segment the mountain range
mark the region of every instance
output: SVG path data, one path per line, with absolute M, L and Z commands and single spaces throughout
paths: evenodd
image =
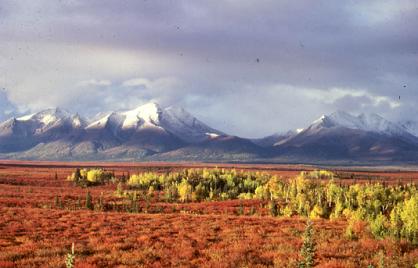
M 86 160 L 117 161 L 201 161 L 252 162 L 313 163 L 342 163 L 346 164 L 363 163 L 416 163 L 418 159 L 418 124 L 412 121 L 401 123 L 394 123 L 376 114 L 362 114 L 357 116 L 341 111 L 328 115 L 324 115 L 305 128 L 271 135 L 260 139 L 250 139 L 229 135 L 205 124 L 183 109 L 178 107 L 161 108 L 157 103 L 149 103 L 132 110 L 120 112 L 111 112 L 95 120 L 89 121 L 77 114 L 72 114 L 59 108 L 49 109 L 33 114 L 10 119 L 0 124 L 0 159 L 57 160 L 75 161 Z

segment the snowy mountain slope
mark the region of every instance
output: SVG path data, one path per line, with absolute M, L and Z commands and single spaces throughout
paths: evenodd
M 40 134 L 45 132 L 53 128 L 60 127 L 65 125 L 74 128 L 84 128 L 87 122 L 77 114 L 73 115 L 66 111 L 59 108 L 49 109 L 33 114 L 17 118 L 16 120 L 24 124 L 31 125 L 34 129 L 34 134 Z
M 102 118 L 88 125 L 85 129 L 85 134 L 82 138 L 83 141 L 91 141 L 95 143 L 99 147 L 103 149 L 111 147 L 120 145 L 123 141 L 119 136 L 121 127 L 123 123 L 124 117 L 117 113 L 111 112 Z
M 418 122 L 410 120 L 400 123 L 403 128 L 410 133 L 415 136 L 418 137 Z
M 114 112 L 92 123 L 86 128 L 88 130 L 109 128 L 116 135 L 121 135 L 130 136 L 126 133 L 138 132 L 147 129 L 152 129 L 156 132 L 169 133 L 176 136 L 184 142 L 187 143 L 195 143 L 208 139 L 211 134 L 222 135 L 223 133 L 214 129 L 209 127 L 194 117 L 182 108 L 170 107 L 163 109 L 156 103 L 149 103 L 132 110 L 121 112 Z
M 344 112 L 337 112 L 327 116 L 322 116 L 298 134 L 291 137 L 281 144 L 276 144 L 275 149 L 278 154 L 287 155 L 296 155 L 300 157 L 306 157 L 326 159 L 366 159 L 370 158 L 391 160 L 396 159 L 414 159 L 418 154 L 418 139 L 412 135 L 399 125 L 391 122 L 379 116 L 374 114 L 354 116 Z
M 132 110 L 120 112 L 111 112 L 89 124 L 77 114 L 73 115 L 59 108 L 46 110 L 17 118 L 13 118 L 0 124 L 0 152 L 7 153 L 30 150 L 24 155 L 35 159 L 37 154 L 42 158 L 51 157 L 55 154 L 68 157 L 74 154 L 72 147 L 76 148 L 76 154 L 81 155 L 83 151 L 88 155 L 93 153 L 100 154 L 107 151 L 109 156 L 113 153 L 120 155 L 145 155 L 177 149 L 187 144 L 198 143 L 223 134 L 219 131 L 209 127 L 181 108 L 171 107 L 163 109 L 156 103 L 148 103 Z
M 137 108 L 129 111 L 127 111 L 122 113 L 124 120 L 122 126 L 123 130 L 124 129 L 143 127 L 160 127 L 160 119 L 162 110 L 158 104 L 154 103 L 148 103 Z
M 203 123 L 181 108 L 171 107 L 163 109 L 157 104 L 151 102 L 131 110 L 120 112 L 113 112 L 103 117 L 92 123 L 86 128 L 87 136 L 87 140 L 93 140 L 107 144 L 106 148 L 110 146 L 118 146 L 122 145 L 141 148 L 157 152 L 161 152 L 176 149 L 187 144 L 200 142 L 209 139 L 211 135 L 221 135 L 223 133 L 207 126 Z
M 118 112 L 110 112 L 89 123 L 77 114 L 71 114 L 58 108 L 46 110 L 17 118 L 12 118 L 0 123 L 0 157 L 14 159 L 72 160 L 165 160 L 222 161 L 259 161 L 263 162 L 276 161 L 310 162 L 321 161 L 383 161 L 390 163 L 394 161 L 403 162 L 418 161 L 418 137 L 412 135 L 418 129 L 413 122 L 398 124 L 391 122 L 376 114 L 365 114 L 354 116 L 341 111 L 323 116 L 304 129 L 275 134 L 261 139 L 248 139 L 227 135 L 204 124 L 182 108 L 174 107 L 163 108 L 155 103 L 148 103 L 131 110 Z
M 165 109 L 161 114 L 160 124 L 161 126 L 182 139 L 184 141 L 188 143 L 195 143 L 204 141 L 214 137 L 224 135 L 224 133 L 208 126 L 193 116 L 182 108 L 172 106 Z
M 16 118 L 12 118 L 1 124 L 0 125 L 0 151 L 18 151 L 27 149 L 41 142 L 50 142 L 54 140 L 72 137 L 79 135 L 83 130 L 86 125 L 86 121 L 77 114 L 73 115 L 65 111 L 58 108 L 53 109 L 49 109 L 33 114 Z
M 405 130 L 405 128 L 395 123 L 391 122 L 376 114 L 361 114 L 357 117 L 342 111 L 338 111 L 328 116 L 324 115 L 319 118 L 312 123 L 313 124 L 304 130 L 314 130 L 320 128 L 342 127 L 350 129 L 362 130 L 364 131 L 373 132 L 385 135 L 394 136 L 409 136 L 409 132 Z

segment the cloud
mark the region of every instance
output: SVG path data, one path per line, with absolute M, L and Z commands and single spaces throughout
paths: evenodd
M 0 108 L 1 106 L 0 113 L 0 120 L 2 120 L 2 121 L 10 118 L 18 114 L 18 110 L 16 106 L 12 103 L 9 100 L 6 92 L 4 89 L 0 89 Z
M 109 86 L 113 83 L 111 81 L 107 80 L 101 80 L 92 79 L 88 80 L 82 81 L 78 83 L 78 86 L 84 87 L 89 86 Z
M 393 120 L 414 119 L 418 111 L 418 79 L 416 75 L 418 55 L 418 37 L 415 33 L 418 22 L 418 3 L 410 0 L 388 1 L 333 2 L 322 0 L 311 3 L 304 1 L 263 1 L 255 3 L 251 0 L 214 2 L 210 1 L 136 1 L 132 0 L 116 1 L 105 0 L 52 2 L 43 0 L 23 1 L 0 1 L 0 87 L 7 88 L 8 99 L 16 105 L 33 111 L 52 106 L 60 106 L 87 114 L 105 110 L 130 108 L 150 100 L 158 101 L 165 105 L 180 104 L 215 126 L 221 125 L 222 130 L 239 135 L 261 136 L 288 128 L 302 127 L 320 115 L 342 109 L 352 112 L 377 112 Z
M 147 79 L 143 78 L 133 78 L 128 80 L 127 80 L 122 83 L 123 86 L 128 87 L 139 87 L 141 86 L 146 88 L 150 87 L 151 83 L 151 81 Z
M 78 90 L 83 92 L 81 97 L 77 94 L 73 94 L 73 98 L 69 98 L 64 103 L 63 101 L 61 106 L 74 112 L 83 110 L 83 114 L 89 117 L 104 111 L 122 110 L 126 110 L 134 108 L 147 102 L 154 101 L 159 103 L 164 106 L 172 104 L 176 98 L 176 95 L 183 90 L 182 83 L 178 79 L 171 77 L 163 77 L 157 79 L 135 78 L 131 78 L 124 81 L 89 80 L 78 83 Z M 180 93 L 179 98 L 182 98 Z

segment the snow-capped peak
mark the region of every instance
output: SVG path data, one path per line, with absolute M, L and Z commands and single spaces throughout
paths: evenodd
M 320 128 L 343 127 L 351 129 L 356 129 L 383 134 L 390 135 L 404 135 L 406 132 L 404 128 L 397 124 L 391 122 L 376 114 L 361 114 L 357 116 L 354 116 L 348 113 L 342 111 L 338 111 L 328 116 L 322 116 L 318 119 L 314 121 L 310 128 Z
M 27 115 L 17 118 L 18 121 L 24 122 L 29 121 L 33 121 L 38 122 L 46 126 L 54 124 L 59 121 L 61 121 L 67 119 L 71 117 L 71 114 L 68 112 L 59 108 L 50 108 L 52 109 L 47 109 L 37 113 Z
M 20 117 L 7 123 L 12 126 L 17 124 L 26 129 L 31 133 L 43 133 L 48 130 L 56 127 L 67 126 L 71 126 L 75 129 L 95 130 L 92 133 L 101 133 L 101 129 L 111 130 L 114 134 L 124 138 L 132 135 L 132 131 L 143 133 L 142 130 L 149 129 L 163 131 L 170 135 L 176 136 L 180 139 L 187 143 L 194 143 L 203 141 L 220 135 L 225 134 L 208 126 L 193 116 L 182 108 L 173 106 L 166 108 L 162 108 L 156 103 L 152 102 L 140 106 L 132 110 L 115 112 L 111 112 L 97 116 L 89 125 L 84 119 L 77 114 L 73 115 L 59 108 L 49 109 L 36 113 Z M 3 128 L 10 128 L 3 122 L 2 124 Z
M 59 108 L 54 108 L 50 109 L 47 109 L 36 113 L 23 116 L 6 122 L 8 124 L 2 124 L 1 128 L 8 129 L 6 132 L 13 133 L 18 132 L 22 134 L 23 132 L 26 135 L 42 135 L 45 133 L 52 133 L 48 131 L 61 129 L 64 127 L 65 131 L 69 131 L 69 128 L 78 129 L 83 129 L 86 125 L 84 120 L 77 114 L 73 115 L 66 111 Z
M 123 123 L 122 128 L 128 128 L 137 127 L 141 122 L 145 123 L 149 125 L 158 125 L 160 120 L 160 116 L 162 111 L 160 107 L 157 103 L 152 102 L 144 105 L 140 106 L 135 109 L 128 111 L 122 113 L 122 114 L 125 118 Z
M 123 129 L 134 129 L 140 127 L 158 127 L 160 119 L 160 115 L 162 111 L 158 104 L 152 102 L 140 106 L 134 109 L 126 111 L 118 112 L 111 112 L 107 114 L 103 117 L 91 123 L 86 129 L 91 129 L 104 128 L 110 123 L 118 127 L 120 126 Z
M 345 112 L 341 111 L 336 111 L 338 112 L 335 112 L 330 115 L 322 115 L 319 119 L 315 120 L 312 124 L 315 125 L 331 127 L 332 126 L 343 126 L 349 128 L 357 128 L 358 126 L 358 118 L 351 115 Z
M 77 113 L 78 114 L 76 114 L 71 117 L 71 122 L 73 127 L 76 128 L 82 128 L 86 126 L 87 124 L 85 120 Z
M 312 124 L 317 124 L 322 122 L 326 119 L 326 115 L 321 115 L 321 117 L 313 121 Z

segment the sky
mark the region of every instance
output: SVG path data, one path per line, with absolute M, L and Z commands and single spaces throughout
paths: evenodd
M 354 114 L 365 113 L 377 113 L 393 121 L 416 120 L 418 110 L 418 2 L 405 0 L 383 1 L 340 1 L 220 0 L 216 1 L 154 0 L 98 0 L 82 1 L 0 0 L 0 120 L 14 115 L 33 112 L 57 106 L 90 117 L 101 112 L 132 109 L 151 100 L 163 106 L 181 106 L 209 125 L 230 134 L 246 137 L 258 137 L 303 127 L 322 115 L 341 110 Z

